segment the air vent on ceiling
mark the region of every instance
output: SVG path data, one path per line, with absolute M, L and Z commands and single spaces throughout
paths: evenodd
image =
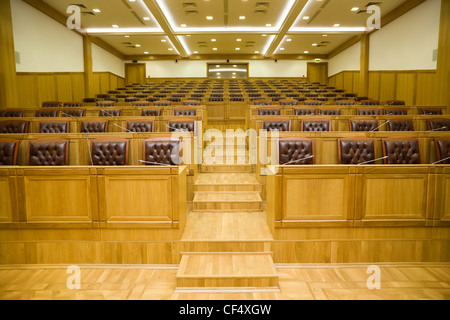
M 195 2 L 184 2 L 182 5 L 184 10 L 196 10 L 197 8 L 197 3 Z
M 83 12 L 81 12 L 81 14 L 88 15 L 94 15 L 95 17 L 95 13 L 87 11 Z
M 129 42 L 124 42 L 121 44 L 126 45 L 130 45 L 133 43 Z
M 266 10 L 256 10 L 255 9 L 254 14 L 267 14 L 268 11 Z
M 259 9 L 268 9 L 270 5 L 270 2 L 263 2 L 259 1 L 261 2 L 256 2 L 256 8 Z
M 87 9 L 87 7 L 85 5 L 81 4 L 69 4 L 72 5 L 77 6 L 81 8 Z
M 357 13 L 357 14 L 366 13 L 367 13 L 367 10 L 359 10 Z
M 199 11 L 198 13 L 198 10 L 186 10 L 185 13 L 187 15 L 198 15 Z
M 379 5 L 383 3 L 384 2 L 370 2 L 364 6 L 367 7 L 368 7 L 372 5 Z

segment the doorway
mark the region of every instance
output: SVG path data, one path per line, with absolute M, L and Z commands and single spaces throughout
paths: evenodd
M 125 81 L 127 85 L 138 84 L 144 84 L 146 81 L 146 64 L 144 63 L 128 63 L 130 64 L 125 64 L 125 71 L 126 81 Z
M 320 63 L 307 63 L 307 74 L 308 82 L 312 83 L 313 82 L 318 82 L 321 84 L 328 84 L 328 62 L 324 62 Z

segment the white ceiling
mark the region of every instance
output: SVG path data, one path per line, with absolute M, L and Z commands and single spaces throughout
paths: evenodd
M 67 7 L 75 3 L 83 5 L 81 26 L 88 34 L 98 37 L 126 56 L 165 55 L 181 55 L 186 58 L 197 55 L 252 54 L 261 58 L 276 54 L 279 59 L 282 54 L 304 55 L 306 50 L 309 55 L 326 55 L 356 35 L 364 33 L 369 13 L 359 11 L 364 10 L 371 0 L 133 0 L 41 0 L 67 17 Z M 408 0 L 379 0 L 382 17 Z M 94 13 L 93 9 L 100 9 L 100 13 Z M 350 11 L 355 7 L 361 8 L 357 11 Z M 340 24 L 337 29 L 333 24 Z M 303 16 L 309 16 L 308 21 Z

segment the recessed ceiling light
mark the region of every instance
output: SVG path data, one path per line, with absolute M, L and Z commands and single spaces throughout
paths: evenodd
M 303 16 L 303 20 L 308 20 L 311 18 L 308 16 Z
M 255 51 L 255 54 L 259 54 L 260 52 L 259 51 Z
M 243 40 L 241 39 L 236 39 L 237 42 L 241 42 Z
M 289 38 L 290 39 L 286 39 L 287 42 L 291 42 L 293 40 Z
M 359 10 L 359 8 L 358 7 L 354 7 L 350 10 L 353 12 L 355 12 Z
M 241 49 L 239 48 L 235 48 L 235 50 L 239 51 Z
M 123 36 L 126 38 L 127 38 L 131 37 L 128 35 Z
M 183 28 L 187 27 L 187 25 L 185 24 L 181 24 L 182 29 Z
M 312 46 L 317 46 L 318 44 L 317 43 L 313 43 Z
M 216 42 L 216 39 L 211 39 L 212 42 Z
M 238 65 L 233 65 L 234 68 L 238 67 L 236 66 Z
M 198 51 L 195 51 L 192 53 L 197 54 L 198 54 Z
M 308 54 L 310 52 L 308 51 L 304 51 L 305 54 Z
M 120 26 L 116 25 L 112 25 L 113 28 L 118 28 Z
M 148 17 L 143 17 L 143 20 L 147 21 L 151 19 Z
M 270 24 L 266 24 L 266 27 L 271 27 L 273 25 Z
M 335 24 L 332 26 L 336 27 L 340 27 L 340 24 Z
M 329 35 L 324 34 L 323 37 L 327 37 Z
M 263 37 L 266 37 L 268 35 L 266 34 L 262 34 Z
M 168 48 L 169 52 L 170 51 L 174 50 L 172 48 Z
M 160 41 L 164 43 L 168 41 L 164 39 L 163 39 Z
M 220 66 L 221 65 L 216 65 L 216 68 L 219 68 Z
M 247 18 L 244 16 L 240 16 L 239 18 L 240 20 L 244 20 Z
M 213 20 L 213 17 L 211 16 L 207 16 L 206 19 L 209 20 Z
M 149 52 L 144 52 L 144 54 L 149 54 Z
M 139 44 L 134 45 L 137 47 L 141 47 L 141 45 Z
M 216 73 L 217 75 L 221 75 L 221 73 Z
M 186 37 L 191 37 L 191 35 L 186 35 Z
M 102 12 L 101 11 L 100 9 L 93 9 L 93 12 L 98 13 Z
M 217 51 L 217 48 L 213 48 L 213 51 Z
M 284 48 L 280 48 L 281 52 L 282 51 L 286 50 Z

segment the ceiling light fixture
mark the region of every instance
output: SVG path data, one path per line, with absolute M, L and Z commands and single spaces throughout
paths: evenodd
M 150 17 L 143 17 L 143 20 L 148 21 L 150 20 Z
M 213 17 L 211 16 L 207 16 L 206 19 L 209 20 L 213 20 Z
M 359 11 L 359 8 L 358 7 L 354 7 L 350 10 L 353 12 Z
M 102 12 L 101 11 L 100 9 L 93 9 L 93 12 L 98 13 Z
M 244 20 L 247 18 L 244 16 L 240 16 L 239 18 L 240 20 Z

